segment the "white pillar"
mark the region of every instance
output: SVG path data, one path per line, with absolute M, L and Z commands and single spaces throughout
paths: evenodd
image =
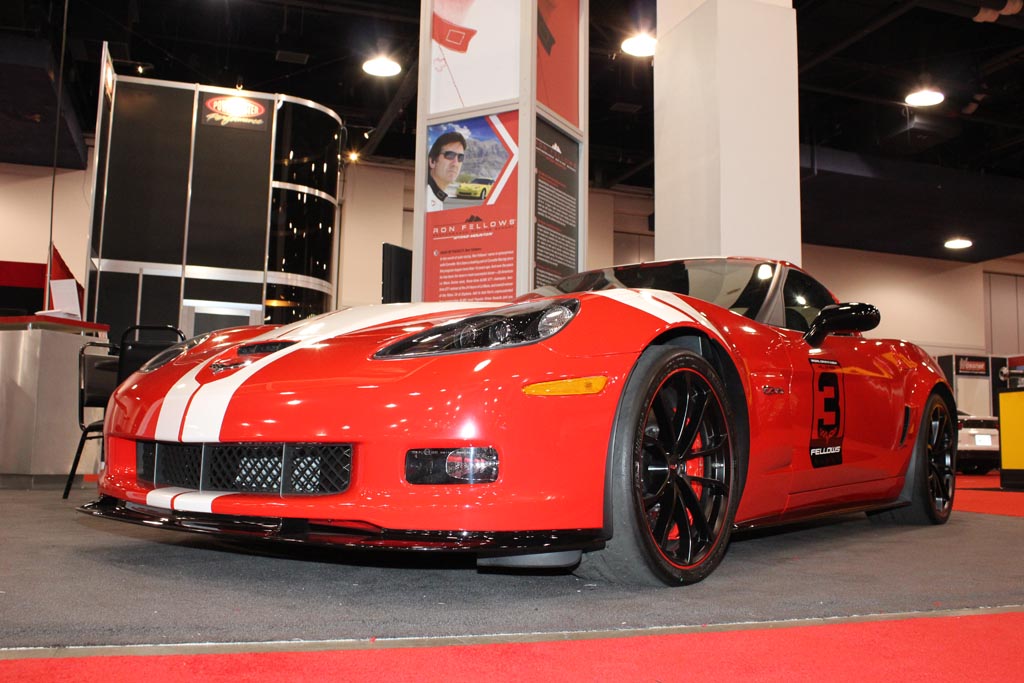
M 657 259 L 712 255 L 773 257 L 800 263 L 801 248 L 796 14 L 788 0 L 658 0 L 658 41 L 654 64 L 655 158 L 655 254 Z

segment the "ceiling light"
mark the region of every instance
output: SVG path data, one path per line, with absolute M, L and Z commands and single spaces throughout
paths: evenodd
M 363 70 L 370 75 L 381 77 L 389 77 L 394 76 L 401 72 L 401 68 L 398 63 L 386 56 L 382 55 L 366 61 L 362 66 Z
M 965 249 L 971 247 L 974 243 L 970 240 L 965 238 L 957 237 L 958 238 L 953 238 L 945 242 L 944 245 L 947 249 L 952 249 L 956 250 L 961 249 Z
M 649 57 L 655 55 L 656 38 L 647 33 L 639 33 L 625 39 L 621 44 L 621 48 L 624 52 L 633 56 L 642 57 Z
M 358 161 L 359 157 L 359 153 L 355 151 L 350 151 L 347 157 L 350 162 L 354 162 Z
M 915 107 L 924 107 L 937 105 L 944 100 L 944 95 L 940 91 L 927 87 L 923 87 L 906 95 L 905 102 L 909 105 Z

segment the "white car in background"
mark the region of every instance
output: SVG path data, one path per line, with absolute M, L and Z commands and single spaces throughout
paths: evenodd
M 992 416 L 975 416 L 958 409 L 958 445 L 957 468 L 965 474 L 985 474 L 991 470 L 1000 467 L 999 419 Z

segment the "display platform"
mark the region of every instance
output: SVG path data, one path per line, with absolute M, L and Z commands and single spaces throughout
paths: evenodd
M 719 569 L 703 582 L 683 588 L 640 588 L 586 580 L 571 574 L 479 573 L 470 558 L 397 554 L 358 554 L 283 545 L 229 544 L 204 536 L 109 522 L 77 513 L 74 508 L 92 499 L 92 491 L 75 490 L 66 502 L 54 491 L 0 491 L 6 522 L 0 527 L 2 607 L 0 648 L 152 644 L 301 642 L 514 634 L 537 639 L 565 634 L 730 624 L 770 624 L 794 619 L 847 618 L 857 615 L 922 615 L 1024 604 L 1019 558 L 1024 556 L 1021 517 L 957 512 L 945 526 L 899 527 L 872 524 L 865 515 L 851 515 L 832 522 L 737 535 Z

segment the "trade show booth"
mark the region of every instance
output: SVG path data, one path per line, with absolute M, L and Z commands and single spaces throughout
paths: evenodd
M 338 222 L 339 168 L 344 129 L 337 113 L 315 102 L 286 95 L 247 91 L 118 75 L 106 57 L 97 119 L 96 172 L 91 230 L 86 319 L 110 324 L 113 337 L 132 324 L 173 324 L 189 335 L 232 325 L 288 322 L 330 310 L 333 298 Z

